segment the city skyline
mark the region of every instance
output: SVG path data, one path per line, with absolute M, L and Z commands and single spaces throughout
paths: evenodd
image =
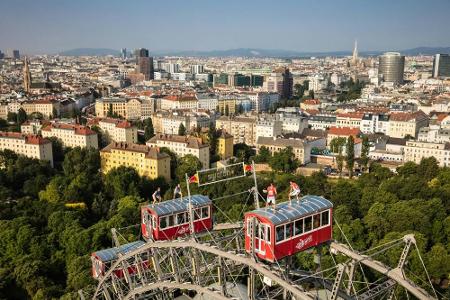
M 144 47 L 152 51 L 206 51 L 242 48 L 277 49 L 296 51 L 312 51 L 319 52 L 351 50 L 356 38 L 359 52 L 409 49 L 422 46 L 445 47 L 450 45 L 450 38 L 446 30 L 450 25 L 450 20 L 445 17 L 450 8 L 450 1 L 436 0 L 429 2 L 409 1 L 407 6 L 401 1 L 392 3 L 384 0 L 370 3 L 351 0 L 337 2 L 326 0 L 311 3 L 304 1 L 287 1 L 279 4 L 266 1 L 240 3 L 236 1 L 219 3 L 200 0 L 193 2 L 171 1 L 167 3 L 140 1 L 134 1 L 132 6 L 118 1 L 97 1 L 93 3 L 83 0 L 76 3 L 45 0 L 38 3 L 28 0 L 6 1 L 0 14 L 0 27 L 9 30 L 0 30 L 1 49 L 19 49 L 24 53 L 54 53 L 75 48 L 104 48 L 119 49 L 125 47 L 129 49 Z

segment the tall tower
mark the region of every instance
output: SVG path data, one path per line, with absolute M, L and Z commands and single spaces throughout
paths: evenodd
M 137 68 L 137 71 L 145 76 L 145 80 L 150 80 L 154 79 L 153 59 L 154 58 L 149 56 L 149 51 L 146 49 L 142 48 L 140 49 L 136 49 L 135 52 Z
M 31 89 L 31 74 L 29 69 L 29 65 L 27 57 L 25 57 L 24 62 L 23 74 L 24 82 L 24 88 L 25 92 L 30 93 Z
M 387 52 L 380 56 L 379 55 L 379 59 L 378 74 L 383 76 L 383 81 L 387 82 L 391 82 L 395 84 L 399 84 L 403 83 L 404 71 L 405 60 L 405 56 L 403 56 L 397 52 Z
M 357 44 L 357 40 L 355 40 L 354 49 L 353 48 L 352 64 L 355 65 L 358 63 L 358 53 Z

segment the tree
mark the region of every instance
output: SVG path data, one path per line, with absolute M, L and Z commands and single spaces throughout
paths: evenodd
M 339 173 L 339 176 L 343 175 L 342 174 L 344 163 L 345 158 L 344 157 L 342 153 L 342 148 L 340 148 L 339 151 L 338 156 L 337 154 L 336 159 L 337 169 Z
M 305 89 L 303 85 L 298 83 L 294 85 L 295 96 L 299 98 L 299 99 L 303 97 L 304 95 Z
M 7 117 L 7 121 L 12 123 L 16 123 L 18 119 L 18 117 L 17 113 L 12 112 L 8 112 Z
M 24 109 L 22 108 L 21 107 L 18 111 L 17 118 L 17 123 L 20 125 L 24 123 L 27 119 L 27 115 Z
M 229 106 L 227 103 L 225 106 L 225 115 L 228 116 L 229 116 L 230 111 L 229 110 Z
M 111 169 L 106 175 L 104 180 L 105 190 L 106 194 L 110 197 L 114 199 L 119 199 L 129 195 L 139 196 L 139 189 L 140 177 L 135 168 L 121 166 L 120 167 Z
M 178 131 L 178 135 L 183 136 L 186 134 L 186 129 L 184 125 L 182 124 L 184 123 L 180 123 Z
M 147 118 L 144 122 L 144 137 L 145 141 L 147 141 L 155 135 L 154 133 L 154 129 L 153 125 L 152 120 L 151 118 Z
M 255 156 L 255 162 L 260 163 L 267 163 L 271 156 L 271 152 L 270 151 L 267 147 L 263 146 L 259 149 L 258 153 L 259 154 Z
M 196 171 L 201 169 L 202 165 L 199 159 L 196 157 L 190 154 L 189 154 L 179 159 L 179 162 L 178 167 L 176 171 L 176 174 L 178 181 L 183 182 L 185 179 L 185 174 L 189 174 L 187 175 L 190 176 L 196 173 Z
M 169 148 L 163 147 L 159 149 L 161 153 L 165 153 L 169 155 L 171 160 L 170 161 L 170 167 L 171 175 L 172 179 L 175 179 L 177 166 L 178 164 L 178 159 L 176 153 L 172 152 Z
M 113 106 L 111 102 L 108 107 L 107 116 L 108 117 L 113 117 L 114 113 L 113 112 Z
M 361 164 L 366 171 L 367 167 L 369 160 L 369 156 L 370 144 L 367 136 L 363 136 L 362 142 L 361 159 L 360 157 Z
M 353 176 L 353 172 L 355 159 L 354 146 L 354 140 L 353 136 L 350 135 L 347 140 L 346 149 L 346 160 L 347 168 L 349 172 L 349 177 L 352 178 Z
M 330 149 L 333 153 L 337 153 L 342 152 L 342 150 L 346 143 L 346 139 L 343 137 L 335 137 L 337 138 L 333 138 L 330 143 Z
M 62 141 L 56 137 L 49 137 L 48 140 L 50 140 L 52 144 L 52 151 L 54 163 L 62 163 L 64 159 L 64 150 Z
M 315 96 L 314 91 L 315 90 L 309 90 L 309 97 L 312 99 L 314 99 Z
M 274 154 L 269 160 L 269 164 L 272 169 L 277 171 L 288 172 L 292 172 L 296 170 L 299 164 L 297 159 L 296 159 L 292 149 L 293 148 L 289 146 Z

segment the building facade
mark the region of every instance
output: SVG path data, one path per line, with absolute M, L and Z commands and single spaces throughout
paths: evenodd
M 210 164 L 210 151 L 209 144 L 203 143 L 201 139 L 195 137 L 174 135 L 164 134 L 157 134 L 145 143 L 146 145 L 153 148 L 154 147 L 160 148 L 164 147 L 170 150 L 180 157 L 184 157 L 185 155 L 190 154 L 198 158 L 202 164 L 202 168 L 209 168 Z
M 151 179 L 155 179 L 161 177 L 170 182 L 171 175 L 170 170 L 170 156 L 165 153 L 161 153 L 158 148 L 151 148 L 145 145 L 121 142 L 113 142 L 100 151 L 101 165 L 101 169 L 104 174 L 108 173 L 112 169 L 122 166 L 135 168 L 140 176 L 144 176 Z
M 49 140 L 37 135 L 28 135 L 20 133 L 12 132 L 0 132 L 0 150 L 10 150 L 20 155 L 23 155 L 31 158 L 35 158 L 40 160 L 49 161 L 50 165 L 53 166 L 53 161 L 52 144 Z
M 96 132 L 92 130 L 87 127 L 80 125 L 57 123 L 52 123 L 42 128 L 41 133 L 43 137 L 54 137 L 58 138 L 62 142 L 65 147 L 72 147 L 91 148 L 98 149 L 98 136 Z

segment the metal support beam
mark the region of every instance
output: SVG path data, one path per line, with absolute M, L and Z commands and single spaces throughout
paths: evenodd
M 351 295 L 353 288 L 353 292 L 355 292 L 353 285 L 353 281 L 355 270 L 355 266 L 356 264 L 354 260 L 351 260 L 353 261 L 349 263 L 347 268 L 346 269 L 347 274 L 348 278 L 349 278 L 348 283 L 346 290 L 347 295 Z
M 350 258 L 367 266 L 376 271 L 381 273 L 394 280 L 412 294 L 420 300 L 424 300 L 435 299 L 424 290 L 408 279 L 403 275 L 399 268 L 392 269 L 386 266 L 380 262 L 374 260 L 369 256 L 360 254 L 352 250 L 347 246 L 336 242 L 332 242 L 330 246 L 332 250 L 343 254 Z
M 226 279 L 226 277 L 224 271 L 224 265 L 222 257 L 219 257 L 219 263 L 217 268 L 218 276 L 219 286 L 221 286 L 221 291 L 223 296 L 227 296 Z
M 331 295 L 329 299 L 332 300 L 336 300 L 338 295 L 339 288 L 341 284 L 343 277 L 345 269 L 345 265 L 341 264 L 339 264 L 337 268 L 337 271 L 336 278 L 331 291 Z
M 170 247 L 169 254 L 170 263 L 173 275 L 174 275 L 175 281 L 179 283 L 181 281 L 180 279 L 180 275 L 178 265 L 178 263 L 174 254 L 174 249 Z
M 249 268 L 248 286 L 248 294 L 249 300 L 255 300 L 255 271 L 253 268 Z

